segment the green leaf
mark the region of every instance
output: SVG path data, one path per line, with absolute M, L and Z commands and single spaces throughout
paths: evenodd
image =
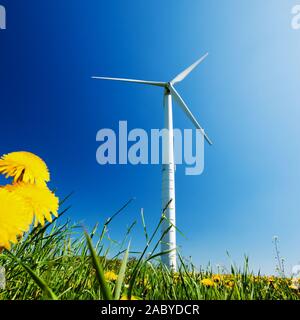
M 129 253 L 130 243 L 129 243 L 128 247 L 124 255 L 124 257 L 121 266 L 117 281 L 116 280 L 116 285 L 115 289 L 114 298 L 115 300 L 119 300 L 121 295 L 121 291 L 125 276 L 126 268 L 128 260 Z
M 19 259 L 10 252 L 10 254 L 27 272 L 35 282 L 48 297 L 52 300 L 58 300 L 58 298 L 55 294 L 42 278 L 37 275 L 30 267 L 26 265 Z
M 92 241 L 90 237 L 87 232 L 85 232 L 85 236 L 87 241 L 87 244 L 91 254 L 93 263 L 96 270 L 96 274 L 103 296 L 105 300 L 112 300 L 112 295 L 111 291 L 106 282 L 103 270 L 96 252 L 93 246 Z

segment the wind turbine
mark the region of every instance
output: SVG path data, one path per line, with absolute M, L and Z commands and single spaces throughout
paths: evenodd
M 163 164 L 162 173 L 162 209 L 165 209 L 165 215 L 167 219 L 164 220 L 162 227 L 163 238 L 161 242 L 161 251 L 166 253 L 162 255 L 162 262 L 173 271 L 177 271 L 176 252 L 176 234 L 175 195 L 175 174 L 173 130 L 172 97 L 174 98 L 178 104 L 192 122 L 196 128 L 200 130 L 204 136 L 205 140 L 211 145 L 212 143 L 208 136 L 198 122 L 184 101 L 175 88 L 174 85 L 182 81 L 202 62 L 207 58 L 208 54 L 207 52 L 206 54 L 178 75 L 172 80 L 168 82 L 162 82 L 122 78 L 100 77 L 94 76 L 93 79 L 108 80 L 125 82 L 141 84 L 155 86 L 164 88 L 164 126 L 168 133 L 167 137 L 168 141 L 168 145 L 164 144 L 165 149 L 164 152 L 168 159 L 167 164 Z

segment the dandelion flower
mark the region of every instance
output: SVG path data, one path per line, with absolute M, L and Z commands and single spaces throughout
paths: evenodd
M 39 223 L 43 226 L 45 224 L 45 220 L 52 222 L 52 217 L 51 213 L 57 217 L 58 215 L 59 199 L 45 186 L 38 186 L 30 184 L 18 183 L 19 184 L 9 185 L 5 186 L 5 189 L 16 195 L 24 200 L 24 205 L 28 212 L 32 214 L 35 218 L 35 225 L 36 227 Z
M 222 279 L 220 275 L 213 275 L 212 280 L 216 283 L 222 282 L 221 281 Z
M 211 279 L 207 278 L 202 280 L 201 281 L 201 282 L 204 286 L 209 287 L 213 287 L 215 284 Z
M 180 273 L 176 272 L 177 273 L 172 274 L 174 282 L 177 283 L 181 281 L 181 278 Z
M 227 280 L 225 284 L 227 288 L 233 288 L 235 286 L 235 282 L 232 280 Z
M 118 277 L 113 271 L 108 271 L 106 272 L 105 273 L 105 279 L 108 281 L 116 281 Z
M 294 284 L 293 284 L 289 286 L 289 288 L 295 290 L 299 290 L 299 286 Z
M 26 210 L 23 200 L 15 195 L 16 194 L 11 193 L 3 188 L 0 188 L 0 202 L 1 206 L 0 211 L 0 248 L 10 249 L 11 243 L 17 243 L 17 238 L 27 231 L 32 221 L 33 216 Z
M 275 278 L 273 276 L 269 276 L 267 279 L 267 280 L 269 284 L 273 284 L 275 282 Z
M 50 179 L 50 175 L 47 167 L 45 163 L 42 159 L 35 155 L 29 152 L 13 152 L 6 155 L 3 155 L 0 160 L 0 172 L 8 177 L 13 177 L 15 183 L 22 182 L 40 185 L 45 185 Z
M 128 295 L 122 295 L 121 299 L 120 300 L 142 300 L 137 297 L 133 296 L 131 296 L 131 299 L 129 299 Z

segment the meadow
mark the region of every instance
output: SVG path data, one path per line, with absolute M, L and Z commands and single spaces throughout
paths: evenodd
M 143 222 L 146 246 L 142 252 L 131 252 L 129 241 L 131 227 L 128 231 L 119 247 L 119 251 L 113 258 L 110 251 L 112 246 L 107 243 L 107 233 L 109 225 L 127 205 L 106 221 L 101 228 L 97 224 L 89 234 L 81 225 L 74 224 L 61 218 L 70 208 L 63 210 L 57 218 L 43 226 L 39 225 L 33 228 L 15 245 L 9 250 L 4 250 L 0 255 L 0 264 L 6 268 L 6 289 L 0 292 L 0 300 L 37 300 L 41 299 L 82 300 L 106 299 L 139 300 L 184 300 L 188 299 L 207 300 L 299 300 L 300 292 L 290 278 L 283 276 L 264 276 L 250 272 L 248 260 L 245 256 L 245 264 L 240 269 L 233 265 L 230 270 L 221 270 L 217 273 L 213 273 L 209 267 L 204 270 L 197 270 L 195 266 L 188 262 L 178 253 L 180 264 L 178 272 L 172 272 L 160 264 L 160 239 L 156 240 L 162 222 L 165 218 L 163 214 L 155 229 L 150 234 Z

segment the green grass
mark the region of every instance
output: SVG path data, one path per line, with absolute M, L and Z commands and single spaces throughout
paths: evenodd
M 75 225 L 70 222 L 60 224 L 56 218 L 52 224 L 48 223 L 45 227 L 36 227 L 9 251 L 5 251 L 0 254 L 0 264 L 6 268 L 7 285 L 6 290 L 0 291 L 0 299 L 24 299 L 28 300 L 43 299 L 121 299 L 119 298 L 176 300 L 180 299 L 223 299 L 247 300 L 260 299 L 291 299 L 295 300 L 300 298 L 299 291 L 290 288 L 291 279 L 283 277 L 266 277 L 255 275 L 249 271 L 247 257 L 244 266 L 240 270 L 232 265 L 231 271 L 217 275 L 213 274 L 210 268 L 199 271 L 190 263 L 185 263 L 183 258 L 179 254 L 180 268 L 177 273 L 172 273 L 160 264 L 159 241 L 155 241 L 164 217 L 163 215 L 153 232 L 149 233 L 142 218 L 146 245 L 142 253 L 131 253 L 128 238 L 135 222 L 129 229 L 121 245 L 119 254 L 112 258 L 108 258 L 111 246 L 107 242 L 107 234 L 108 226 L 129 203 L 109 219 L 101 229 L 96 225 L 92 232 L 88 233 L 79 225 Z M 115 278 L 111 279 L 104 273 L 111 271 Z

